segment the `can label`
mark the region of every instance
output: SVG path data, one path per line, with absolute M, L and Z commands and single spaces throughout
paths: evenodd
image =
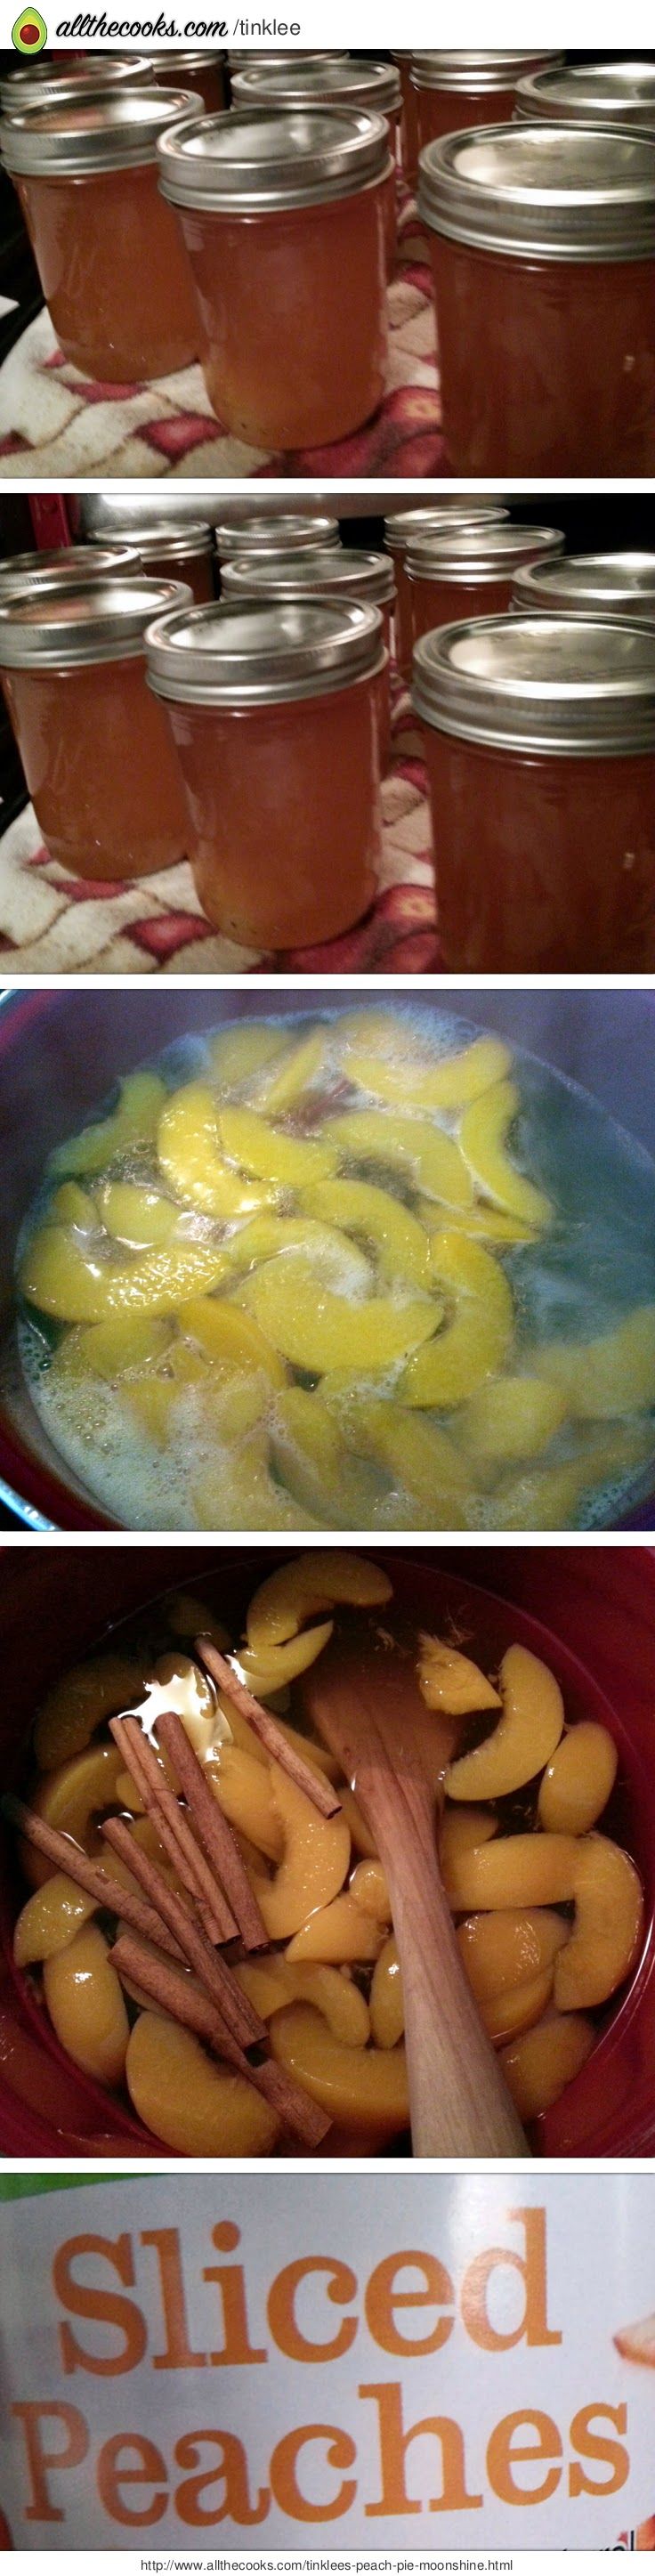
M 647 2174 L 569 2173 L 531 2169 L 455 2174 L 385 2166 L 342 2173 L 317 2169 L 71 2178 L 44 2191 L 28 2177 L 0 2182 L 2 2423 L 0 2431 L 0 2498 L 9 2544 L 22 2549 L 111 2549 L 155 2528 L 161 2539 L 192 2547 L 218 2531 L 226 2545 L 246 2550 L 254 2535 L 274 2549 L 332 2536 L 340 2549 L 496 2546 L 585 2549 L 635 2545 L 652 2507 L 655 2398 L 655 2178 Z

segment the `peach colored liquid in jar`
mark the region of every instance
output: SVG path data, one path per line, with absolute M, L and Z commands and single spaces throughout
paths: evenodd
M 421 636 L 435 628 L 464 618 L 487 617 L 510 610 L 513 578 L 520 565 L 560 555 L 565 541 L 560 531 L 507 525 L 471 532 L 454 529 L 408 542 L 406 565 L 411 605 L 412 642 L 414 647 Z
M 162 619 L 148 637 L 150 686 L 163 694 L 187 799 L 189 853 L 202 906 L 216 929 L 248 946 L 275 949 L 311 945 L 345 931 L 366 911 L 376 890 L 381 844 L 379 723 L 377 702 L 382 649 L 380 613 L 351 606 L 262 607 L 225 607 Z
M 429 235 L 436 298 L 444 431 L 452 469 L 470 474 L 644 475 L 655 469 L 655 140 L 595 131 L 523 124 L 430 146 L 421 163 L 421 204 Z
M 385 120 L 363 112 L 307 109 L 302 114 L 235 110 L 226 118 L 211 119 L 196 135 L 188 126 L 161 145 L 162 187 L 176 206 L 194 280 L 201 326 L 201 356 L 209 397 L 217 417 L 226 428 L 259 449 L 288 451 L 330 444 L 363 425 L 377 409 L 386 383 L 387 329 L 384 219 L 389 165 Z
M 382 637 L 386 657 L 377 682 L 382 771 L 386 774 L 391 758 L 391 700 L 392 608 L 395 597 L 394 568 L 386 556 L 346 547 L 307 551 L 294 557 L 262 560 L 246 556 L 223 565 L 222 594 L 228 601 L 245 603 L 301 603 L 314 600 L 336 601 L 344 599 L 378 608 L 382 622 Z
M 568 621 L 547 615 L 451 626 L 422 640 L 416 652 L 414 703 L 422 719 L 433 823 L 440 932 L 448 970 L 507 972 L 633 972 L 655 967 L 655 632 L 621 624 Z
M 16 184 L 57 342 L 66 359 L 92 380 L 127 385 L 176 372 L 197 356 L 199 332 L 190 273 L 175 220 L 157 189 L 156 135 L 190 104 L 185 94 L 133 88 L 60 107 L 41 106 L 8 121 L 1 129 L 3 156 Z
M 560 60 L 560 56 L 549 52 L 442 52 L 418 51 L 411 56 L 411 81 L 415 99 L 419 154 L 429 142 L 470 127 L 510 121 L 514 112 L 517 81 Z
M 149 621 L 168 606 L 189 603 L 185 585 L 145 581 L 137 572 L 81 581 L 76 592 L 32 596 L 25 593 L 0 606 L 0 680 L 40 828 L 51 857 L 80 878 L 108 881 L 147 874 L 175 864 L 186 854 L 186 820 L 178 767 L 162 712 L 146 686 L 143 634 Z
M 394 558 L 396 581 L 395 629 L 395 659 L 402 678 L 409 686 L 412 670 L 413 638 L 412 588 L 407 569 L 407 553 L 410 542 L 421 527 L 421 532 L 450 530 L 457 526 L 472 528 L 494 525 L 506 521 L 510 512 L 501 505 L 467 505 L 465 495 L 459 502 L 435 504 L 434 508 L 396 513 L 385 519 L 385 543 Z

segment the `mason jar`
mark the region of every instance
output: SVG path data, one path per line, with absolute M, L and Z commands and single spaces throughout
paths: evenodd
M 196 288 L 201 330 L 201 356 L 210 403 L 226 430 L 260 448 L 286 451 L 330 444 L 361 427 L 377 409 L 386 383 L 387 331 L 384 217 L 390 165 L 386 121 L 367 111 L 309 108 L 291 112 L 233 109 L 229 115 L 182 126 L 160 140 L 161 188 L 177 213 Z
M 381 615 L 377 608 L 324 602 L 223 606 L 171 614 L 153 623 L 146 638 L 150 689 L 164 702 L 187 802 L 187 845 L 203 910 L 216 929 L 248 947 L 274 949 L 312 945 L 346 931 L 367 909 L 375 893 L 381 854 L 380 759 L 378 689 L 384 658 Z
M 187 610 L 191 596 L 184 584 L 149 581 L 137 571 L 131 574 L 115 573 L 81 580 L 76 587 L 21 592 L 0 600 L 0 681 L 37 819 L 51 857 L 79 878 L 104 881 L 136 877 L 174 865 L 185 855 L 186 820 L 178 766 L 162 711 L 146 687 L 144 634 L 151 620 L 168 609 Z
M 392 167 L 387 184 L 386 221 L 387 265 L 392 271 L 397 251 L 396 173 L 400 163 L 400 126 L 402 103 L 400 79 L 396 64 L 353 56 L 333 60 L 324 56 L 322 63 L 296 62 L 288 56 L 285 65 L 260 63 L 236 73 L 231 86 L 237 106 L 277 107 L 284 110 L 301 109 L 308 105 L 354 107 L 379 113 L 386 118 Z
M 26 108 L 56 92 L 57 99 L 82 96 L 82 92 L 100 87 L 108 89 L 149 85 L 151 74 L 148 60 L 143 56 L 124 56 L 88 51 L 80 56 L 58 56 L 40 57 L 30 64 L 18 61 L 0 80 L 0 112 L 10 114 L 19 108 Z
M 473 126 L 486 126 L 493 120 L 503 123 L 512 117 L 519 79 L 562 60 L 558 52 L 531 49 L 522 52 L 490 50 L 464 51 L 414 51 L 411 56 L 411 81 L 415 93 L 419 154 L 429 142 Z
M 517 119 L 553 120 L 560 124 L 589 125 L 600 128 L 607 124 L 641 128 L 655 135 L 655 62 L 653 58 L 623 57 L 611 61 L 559 65 L 535 72 L 520 80 L 517 86 L 514 112 Z
M 643 476 L 655 469 L 655 141 L 642 134 L 534 122 L 479 129 L 430 144 L 420 159 L 419 206 L 428 230 L 436 298 L 445 441 L 454 473 Z
M 170 86 L 174 83 L 195 94 L 208 114 L 223 110 L 227 104 L 226 83 L 227 54 L 223 51 L 201 49 L 193 50 L 180 50 L 170 47 L 162 51 L 149 52 L 147 58 L 151 80 Z
M 178 371 L 195 358 L 198 348 L 198 324 L 189 266 L 171 210 L 163 201 L 157 186 L 157 141 L 162 132 L 198 106 L 188 93 L 127 86 L 114 92 L 101 85 L 82 99 L 36 104 L 0 122 L 0 152 L 16 186 L 56 337 L 64 356 L 86 376 L 100 382 L 128 384 Z
M 17 591 L 42 592 L 74 588 L 91 576 L 130 569 L 138 573 L 141 568 L 138 550 L 126 539 L 120 548 L 107 544 L 90 545 L 82 544 L 57 549 L 29 550 L 0 561 L 0 599 Z
M 604 619 L 618 617 L 633 622 L 655 625 L 655 551 L 624 550 L 620 552 L 569 556 L 564 554 L 558 561 L 549 562 L 543 558 L 516 573 L 513 591 L 513 605 L 526 614 L 541 610 L 561 615 Z
M 256 514 L 244 509 L 243 513 L 217 522 L 215 528 L 216 549 L 220 565 L 246 557 L 258 561 L 285 556 L 339 550 L 341 543 L 338 519 L 324 514 L 314 516 L 308 511 Z
M 473 530 L 494 526 L 509 520 L 509 509 L 501 504 L 468 502 L 468 496 L 462 494 L 430 506 L 393 513 L 384 519 L 385 546 L 394 555 L 396 580 L 395 640 L 397 666 L 406 685 L 411 683 L 413 643 L 412 592 L 406 566 L 408 546 L 424 535 L 446 533 L 458 526 Z
M 212 531 L 203 520 L 182 522 L 178 525 L 168 518 L 158 523 L 154 511 L 151 524 L 135 530 L 117 528 L 115 540 L 108 537 L 106 541 L 109 556 L 128 547 L 136 554 L 136 559 L 149 578 L 180 581 L 188 586 L 197 605 L 214 598 L 213 568 L 214 550 Z
M 511 605 L 513 579 L 521 565 L 562 553 L 564 546 L 563 533 L 549 528 L 505 523 L 468 529 L 456 525 L 440 530 L 419 529 L 409 537 L 404 561 L 410 596 L 413 645 L 433 628 L 459 619 L 505 613 Z
M 379 709 L 382 772 L 388 769 L 391 752 L 391 713 L 390 666 L 393 647 L 392 623 L 395 594 L 394 568 L 386 554 L 343 547 L 274 558 L 236 558 L 222 567 L 222 594 L 229 601 L 302 604 L 315 599 L 339 602 L 348 598 L 357 604 L 372 605 L 380 610 L 385 659 L 379 678 Z
M 634 972 L 655 968 L 655 631 L 636 624 L 539 614 L 457 622 L 421 638 L 415 651 L 413 703 L 423 725 L 433 823 L 440 933 L 448 970 L 507 972 Z

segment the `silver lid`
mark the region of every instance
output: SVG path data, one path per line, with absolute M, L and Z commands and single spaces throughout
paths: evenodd
M 139 569 L 139 557 L 134 544 L 125 541 L 119 551 L 110 545 L 75 545 L 58 550 L 26 551 L 0 562 L 0 599 L 16 592 L 74 589 L 88 577 L 130 566 Z
M 167 128 L 198 114 L 199 101 L 192 93 L 145 86 L 112 91 L 99 84 L 85 91 L 82 99 L 72 95 L 59 101 L 48 97 L 0 122 L 0 152 L 9 171 L 28 176 L 82 176 L 156 162 L 158 139 Z
M 514 86 L 530 69 L 557 63 L 562 59 L 560 51 L 532 49 L 520 51 L 481 50 L 461 52 L 419 50 L 411 53 L 412 79 L 415 87 L 444 89 L 464 93 L 472 91 L 506 91 Z
M 147 51 L 147 59 L 152 75 L 158 78 L 163 71 L 166 75 L 168 84 L 177 84 L 187 76 L 196 73 L 202 73 L 216 69 L 220 70 L 227 60 L 227 51 L 205 48 L 180 50 L 171 47 L 161 50 Z
M 563 556 L 556 562 L 536 562 L 517 573 L 514 585 L 514 601 L 525 615 L 537 609 L 584 618 L 618 616 L 634 622 L 655 623 L 655 552 L 625 551 L 610 554 L 596 553 L 580 556 Z
M 271 557 L 264 561 L 238 559 L 225 565 L 222 572 L 222 588 L 225 597 L 301 601 L 307 597 L 330 598 L 338 594 L 382 606 L 391 602 L 395 595 L 395 580 L 392 562 L 384 554 L 343 547 L 326 551 L 306 552 L 294 557 Z
M 87 53 L 76 60 L 62 61 L 59 69 L 57 57 L 40 58 L 31 64 L 19 64 L 0 80 L 0 107 L 3 112 L 12 113 L 19 107 L 28 106 L 47 91 L 75 96 L 99 84 L 107 88 L 147 83 L 151 77 L 148 60 L 140 55 L 123 57 L 100 53 Z
M 385 543 L 389 550 L 405 556 L 409 543 L 416 540 L 423 534 L 447 532 L 456 528 L 473 530 L 497 525 L 509 519 L 509 509 L 499 504 L 467 504 L 466 496 L 456 496 L 429 507 L 406 510 L 387 516 L 384 521 Z
M 647 257 L 655 248 L 655 144 L 642 134 L 533 123 L 475 127 L 429 144 L 419 157 L 419 210 L 428 227 L 447 237 L 478 247 L 520 256 L 600 262 Z
M 216 547 L 220 563 L 252 556 L 259 558 L 296 555 L 307 550 L 312 552 L 339 549 L 341 543 L 338 520 L 332 517 L 288 512 L 269 516 L 252 515 L 244 512 L 241 518 L 217 523 L 215 529 Z
M 541 556 L 562 553 L 565 541 L 562 531 L 536 526 L 517 526 L 506 523 L 476 530 L 456 527 L 441 532 L 419 531 L 408 540 L 405 556 L 406 569 L 410 576 L 465 582 L 508 579 L 521 564 L 531 562 L 537 553 Z
M 180 125 L 171 135 L 163 134 L 159 145 L 160 183 L 164 196 L 176 205 L 221 212 L 265 212 L 341 198 L 360 191 L 391 168 L 386 121 L 368 111 L 348 110 L 332 106 L 284 111 L 242 108 Z
M 192 597 L 188 584 L 150 580 L 136 572 L 132 578 L 109 574 L 82 580 L 68 591 L 55 586 L 49 591 L 16 594 L 0 602 L 0 668 L 43 670 L 67 668 L 135 657 L 144 652 L 144 633 L 152 618 L 171 610 L 184 611 Z
M 337 690 L 347 683 L 375 673 L 384 666 L 380 610 L 348 604 L 281 604 L 251 607 L 231 603 L 172 613 L 151 625 L 146 638 L 148 681 L 157 695 L 179 702 L 230 708 L 294 701 Z
M 655 632 L 635 624 L 540 615 L 495 617 L 446 625 L 422 638 L 415 648 L 412 700 L 416 711 L 440 731 L 483 745 L 540 754 L 596 757 L 631 752 L 655 752 Z
M 198 520 L 176 523 L 167 519 L 159 523 L 153 518 L 148 524 L 138 528 L 117 529 L 115 537 L 108 534 L 106 540 L 107 558 L 110 562 L 121 549 L 129 546 L 133 557 L 146 569 L 152 559 L 186 560 L 189 556 L 212 557 L 214 550 L 212 533 L 207 523 Z M 91 549 L 82 549 L 83 554 Z
M 627 56 L 610 62 L 564 65 L 530 74 L 518 83 L 515 112 L 516 117 L 541 120 L 552 117 L 559 123 L 590 124 L 600 127 L 606 123 L 655 130 L 655 63 L 652 59 Z
M 378 111 L 388 117 L 401 112 L 401 91 L 399 75 L 393 63 L 350 57 L 332 60 L 328 56 L 318 63 L 308 61 L 271 64 L 260 63 L 235 73 L 232 84 L 234 99 L 242 106 L 251 103 L 289 108 L 311 103 L 352 104 Z

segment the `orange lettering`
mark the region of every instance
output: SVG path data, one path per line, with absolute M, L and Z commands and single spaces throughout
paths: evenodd
M 326 2466 L 339 2471 L 350 2468 L 356 2464 L 356 2448 L 349 2435 L 332 2425 L 313 2424 L 301 2427 L 284 2437 L 277 2445 L 271 2459 L 270 2474 L 273 2494 L 280 2509 L 299 2522 L 325 2523 L 337 2519 L 347 2512 L 355 2499 L 357 2491 L 356 2481 L 345 2480 L 333 2501 L 320 2504 L 310 2501 L 298 2486 L 297 2467 L 301 2452 L 309 2445 L 319 2441 L 326 2444 Z
M 61 2523 L 65 2518 L 64 2511 L 53 2503 L 49 2491 L 46 2472 L 51 2469 L 66 2470 L 80 2465 L 87 2455 L 89 2444 L 88 2426 L 78 2408 L 66 2403 L 25 2401 L 11 2405 L 11 2414 L 22 2422 L 31 2488 L 31 2502 L 25 2507 L 25 2519 L 38 2522 Z M 61 2424 L 67 2437 L 63 2449 L 48 2451 L 44 2449 L 41 2437 L 41 2423 Z
M 481 2348 L 495 2352 L 506 2351 L 524 2339 L 530 2347 L 561 2344 L 562 2333 L 549 2330 L 547 2321 L 546 2209 L 526 2208 L 508 2211 L 509 2220 L 525 2227 L 526 2256 L 501 2247 L 493 2247 L 473 2260 L 464 2277 L 461 2302 L 463 2321 L 472 2340 Z M 487 2291 L 492 2275 L 500 2268 L 515 2271 L 523 2281 L 525 2289 L 524 2316 L 514 2330 L 503 2333 L 492 2325 L 488 2312 Z
M 268 2300 L 268 2316 L 271 2332 L 279 2350 L 292 2359 L 305 2363 L 338 2359 L 353 2345 L 358 2329 L 356 2318 L 343 2319 L 332 2340 L 316 2342 L 305 2336 L 298 2325 L 295 2308 L 296 2294 L 301 2284 L 313 2276 L 327 2275 L 327 2297 L 334 2305 L 343 2305 L 357 2294 L 357 2278 L 348 2265 L 340 2261 L 321 2257 L 308 2257 L 294 2262 L 283 2269 L 272 2284 Z
M 140 2486 L 166 2480 L 166 2466 L 161 2454 L 154 2444 L 146 2437 L 123 2434 L 108 2440 L 100 2451 L 97 2466 L 97 2487 L 101 2503 L 111 2519 L 124 2526 L 145 2527 L 158 2523 L 167 2509 L 169 2492 L 165 2483 L 141 2509 L 131 2509 L 124 2501 L 121 2491 L 124 2486 Z
M 89 2254 L 98 2256 L 109 2265 L 126 2286 L 134 2286 L 135 2278 L 131 2238 L 126 2233 L 113 2240 L 91 2234 L 84 2234 L 63 2243 L 54 2257 L 52 2273 L 54 2290 L 62 2305 L 76 2316 L 117 2326 L 123 2338 L 122 2349 L 112 2357 L 99 2358 L 81 2345 L 67 2324 L 60 2325 L 59 2337 L 64 2373 L 69 2375 L 79 2368 L 96 2375 L 111 2376 L 131 2371 L 142 2359 L 147 2347 L 147 2325 L 138 2304 L 113 2292 L 85 2287 L 74 2280 L 71 2267 L 78 2257 Z
M 268 2512 L 271 2497 L 267 2488 L 259 2490 L 256 2503 L 250 2504 L 247 2463 L 242 2445 L 236 2436 L 208 2429 L 182 2437 L 176 2446 L 175 2461 L 180 2468 L 202 2470 L 198 2477 L 185 2479 L 177 2490 L 174 2501 L 181 2520 L 193 2527 L 208 2527 L 229 2519 L 240 2525 L 253 2525 L 263 2522 Z M 205 2489 L 217 2480 L 221 2480 L 222 2498 L 211 2510 L 203 2510 L 200 2500 Z M 216 2462 L 201 2469 L 201 2444 L 214 2445 L 218 2451 Z
M 562 2446 L 558 2430 L 551 2418 L 540 2411 L 531 2412 L 519 2411 L 504 2418 L 492 2433 L 487 2450 L 487 2467 L 490 2483 L 495 2493 L 504 2502 L 528 2507 L 545 2502 L 554 2494 L 561 2480 L 561 2468 L 550 2469 L 540 2486 L 528 2490 L 516 2485 L 512 2472 L 513 2464 L 523 2461 L 562 2460 Z M 513 2436 L 523 2428 L 533 2426 L 537 2435 L 536 2443 L 515 2443 Z
M 167 2342 L 165 2352 L 153 2356 L 153 2368 L 158 2369 L 180 2369 L 206 2366 L 207 2354 L 192 2352 L 189 2344 L 184 2283 L 179 2232 L 175 2227 L 144 2231 L 141 2236 L 141 2244 L 155 2249 L 158 2262 L 162 2303 Z
M 434 2436 L 441 2447 L 442 2493 L 429 2499 L 427 2510 L 432 2512 L 477 2509 L 484 2503 L 481 2495 L 468 2495 L 466 2488 L 464 2441 L 461 2428 L 453 2419 L 437 2417 L 424 2419 L 404 2431 L 401 2384 L 362 2385 L 358 2392 L 361 2398 L 374 2400 L 378 2407 L 382 2484 L 379 2500 L 365 2507 L 369 2517 L 415 2514 L 425 2509 L 423 2499 L 410 2499 L 405 2485 L 405 2459 L 410 2446 L 419 2437 Z
M 395 2309 L 445 2305 L 454 2301 L 454 2290 L 448 2274 L 437 2259 L 430 2255 L 412 2251 L 405 2251 L 381 2261 L 371 2276 L 365 2295 L 365 2310 L 370 2332 L 380 2347 L 392 2355 L 417 2356 L 434 2352 L 445 2344 L 453 2330 L 453 2317 L 440 2317 L 425 2337 L 405 2337 L 399 2333 L 395 2320 Z M 404 2290 L 396 2287 L 396 2280 L 408 2266 L 422 2272 L 424 2287 Z
M 598 2480 L 590 2478 L 578 2464 L 572 2464 L 569 2471 L 569 2491 L 572 2498 L 582 2494 L 609 2495 L 618 2491 L 626 2484 L 630 2465 L 629 2455 L 621 2444 L 591 2431 L 593 2420 L 599 2423 L 604 2421 L 620 2434 L 627 2433 L 627 2408 L 624 2403 L 615 2408 L 595 2402 L 576 2412 L 571 2425 L 570 2436 L 572 2444 L 586 2460 L 604 2462 L 612 2471 L 610 2478 Z
M 202 2278 L 208 2282 L 215 2282 L 220 2286 L 225 2340 L 223 2348 L 210 2354 L 211 2366 L 241 2366 L 266 2363 L 268 2356 L 266 2349 L 252 2347 L 249 2336 L 244 2275 L 241 2266 L 205 2268 Z M 216 2225 L 212 2232 L 212 2242 L 218 2251 L 231 2251 L 240 2244 L 240 2229 L 228 2221 Z

